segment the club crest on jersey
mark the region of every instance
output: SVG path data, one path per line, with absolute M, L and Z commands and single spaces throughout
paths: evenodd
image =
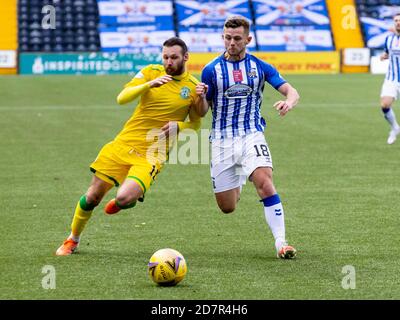
M 190 94 L 190 89 L 187 87 L 183 87 L 180 92 L 180 96 L 184 99 L 188 99 Z
M 247 74 L 248 77 L 252 79 L 257 78 L 257 72 L 256 68 L 251 68 L 249 72 Z
M 229 99 L 244 98 L 248 97 L 251 93 L 252 92 L 252 88 L 247 85 L 243 84 L 234 84 L 225 91 L 224 96 Z

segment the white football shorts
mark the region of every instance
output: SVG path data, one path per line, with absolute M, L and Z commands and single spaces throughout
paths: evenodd
M 381 93 L 381 97 L 392 97 L 397 100 L 398 96 L 398 94 L 400 91 L 400 83 L 388 80 L 385 79 L 385 80 L 382 86 Z
M 243 136 L 220 139 L 213 139 L 211 142 L 211 161 L 210 168 L 213 187 L 215 193 L 231 190 L 241 186 L 246 183 L 246 179 L 252 174 L 254 170 L 260 167 L 268 167 L 272 168 L 272 160 L 270 151 L 265 139 L 263 132 L 256 132 Z

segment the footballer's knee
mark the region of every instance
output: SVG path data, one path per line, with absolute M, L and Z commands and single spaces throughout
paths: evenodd
M 118 193 L 116 197 L 116 201 L 120 207 L 128 207 L 136 202 L 142 195 L 142 193 L 138 192 L 120 192 L 122 193 Z
M 219 207 L 222 212 L 222 213 L 227 214 L 234 212 L 236 208 L 236 205 L 237 201 L 235 202 L 231 201 L 227 202 L 223 201 L 219 201 L 217 200 L 218 207 Z
M 133 180 L 127 179 L 119 189 L 117 193 L 116 200 L 117 204 L 122 207 L 129 207 L 134 205 L 138 199 L 142 198 L 144 193 L 144 190 L 139 186 L 137 182 Z
M 234 189 L 215 194 L 216 199 L 218 206 L 223 213 L 227 214 L 231 213 L 236 209 L 236 205 L 238 202 L 240 198 L 240 189 L 239 187 Z
M 101 201 L 104 195 L 104 194 L 92 192 L 87 192 L 85 196 L 86 202 L 86 204 L 93 208 L 97 206 Z
M 388 109 L 390 109 L 393 103 L 394 99 L 390 97 L 384 97 L 382 98 L 381 99 L 381 107 L 383 110 Z
M 107 183 L 95 176 L 94 175 L 92 182 L 85 195 L 85 201 L 89 206 L 94 208 L 95 207 L 101 202 L 105 194 L 113 187 L 112 185 Z
M 223 207 L 221 206 L 219 207 L 222 212 L 222 213 L 226 214 L 230 214 L 230 213 L 234 212 L 235 208 L 235 206 L 225 206 Z

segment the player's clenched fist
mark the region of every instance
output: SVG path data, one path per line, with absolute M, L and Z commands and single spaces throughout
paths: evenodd
M 172 80 L 172 76 L 170 75 L 164 75 L 149 82 L 150 88 L 159 87 L 167 83 Z
M 196 85 L 196 94 L 202 97 L 203 98 L 204 98 L 208 90 L 208 85 L 207 85 L 204 83 L 201 82 Z

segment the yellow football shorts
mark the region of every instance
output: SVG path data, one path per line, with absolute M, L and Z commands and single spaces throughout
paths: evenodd
M 145 156 L 138 154 L 132 147 L 113 141 L 103 146 L 96 159 L 90 166 L 90 170 L 100 179 L 108 183 L 113 184 L 117 187 L 127 178 L 136 181 L 142 189 L 144 194 L 148 190 L 150 186 L 155 180 L 162 167 L 158 162 L 150 163 Z

